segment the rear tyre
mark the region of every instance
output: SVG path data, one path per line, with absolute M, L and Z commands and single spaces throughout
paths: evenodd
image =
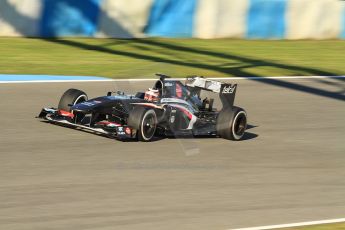
M 245 132 L 247 125 L 247 116 L 246 111 L 241 108 L 237 107 L 233 106 L 235 107 L 223 109 L 219 114 L 217 120 L 217 133 L 220 137 L 231 140 L 240 140 L 243 136 Z
M 71 110 L 70 105 L 74 105 L 88 100 L 87 94 L 84 92 L 80 90 L 76 89 L 68 89 L 62 96 L 59 102 L 58 107 L 59 110 L 63 110 L 66 111 L 71 112 Z
M 130 112 L 128 120 L 128 125 L 132 127 L 133 128 L 137 129 L 137 137 L 139 141 L 142 141 L 147 142 L 152 140 L 156 131 L 157 126 L 158 122 L 157 117 L 155 110 L 142 107 L 138 106 L 139 107 L 134 107 L 134 109 Z

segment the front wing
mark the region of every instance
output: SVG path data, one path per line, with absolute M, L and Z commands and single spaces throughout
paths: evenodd
M 43 108 L 40 113 L 36 118 L 38 118 L 50 123 L 80 130 L 85 131 L 112 138 L 121 139 L 132 139 L 136 138 L 136 131 L 125 125 L 118 124 L 113 122 L 103 121 L 97 122 L 94 126 L 90 126 L 90 124 L 78 124 L 74 122 L 73 117 L 74 119 L 74 114 L 66 111 L 60 110 L 53 108 Z

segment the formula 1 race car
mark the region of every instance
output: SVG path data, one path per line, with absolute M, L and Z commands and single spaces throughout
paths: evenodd
M 151 141 L 156 136 L 173 136 L 177 137 L 204 136 L 218 136 L 226 139 L 235 140 L 240 140 L 244 135 L 247 124 L 247 115 L 244 109 L 233 105 L 236 92 L 237 84 L 230 84 L 195 76 L 187 78 L 185 84 L 180 81 L 171 79 L 170 77 L 161 74 L 157 74 L 159 77 L 154 86 L 145 92 L 139 92 L 134 95 L 127 95 L 121 92 L 114 93 L 109 91 L 106 96 L 97 97 L 89 100 L 86 93 L 77 89 L 68 89 L 62 96 L 59 103 L 58 108 L 43 108 L 38 117 L 52 123 L 70 127 L 77 128 L 120 139 L 136 139 L 140 141 Z M 214 99 L 203 98 L 202 100 L 200 96 L 202 90 L 209 91 L 219 94 L 223 109 L 219 110 L 213 108 Z

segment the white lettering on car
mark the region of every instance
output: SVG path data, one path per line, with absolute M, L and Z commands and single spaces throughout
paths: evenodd
M 229 86 L 227 86 L 229 87 L 225 86 L 222 91 L 223 94 L 232 94 L 234 91 L 236 87 L 237 86 L 231 87 L 231 85 Z

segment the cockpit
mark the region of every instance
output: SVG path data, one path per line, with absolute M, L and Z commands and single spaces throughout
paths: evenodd
M 200 95 L 200 90 L 196 90 L 192 88 L 190 88 L 184 85 L 179 81 L 173 80 L 166 80 L 166 78 L 163 82 L 160 78 L 160 80 L 157 80 L 155 84 L 153 89 L 158 90 L 159 94 L 162 99 L 165 98 L 177 99 L 174 101 L 185 101 L 197 111 L 201 110 L 205 110 L 205 107 L 208 102 L 209 106 L 209 109 L 212 110 L 212 103 L 210 106 L 209 99 L 205 98 L 205 100 L 201 100 Z

